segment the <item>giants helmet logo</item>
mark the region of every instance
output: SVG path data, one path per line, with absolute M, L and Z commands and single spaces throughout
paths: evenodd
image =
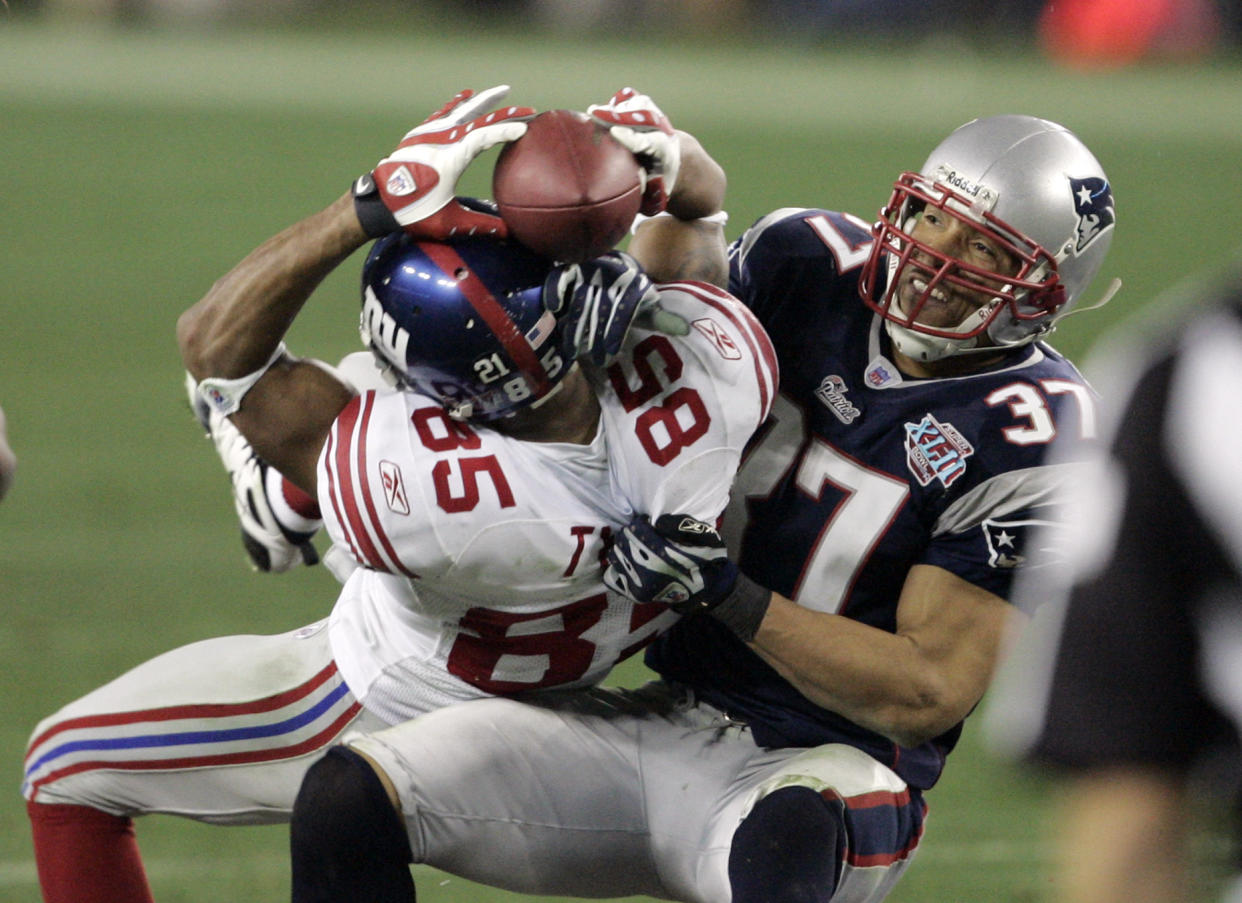
M 403 370 L 406 364 L 407 349 L 410 338 L 409 333 L 396 322 L 392 315 L 386 312 L 371 286 L 366 285 L 360 327 L 364 341 L 379 350 L 389 362 Z

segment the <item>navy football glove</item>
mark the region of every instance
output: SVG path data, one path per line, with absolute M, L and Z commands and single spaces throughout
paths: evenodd
M 738 573 L 736 566 L 728 558 L 723 541 L 710 525 L 687 516 L 663 515 L 653 525 L 646 516 L 636 517 L 618 534 L 608 554 L 609 566 L 604 575 L 605 583 L 616 592 L 642 603 L 666 604 L 680 613 L 713 609 L 733 589 Z
M 625 252 L 614 251 L 583 263 L 555 267 L 546 279 L 543 294 L 544 305 L 557 319 L 561 327 L 561 351 L 567 360 L 585 358 L 597 366 L 603 366 L 619 352 L 632 324 L 644 319 L 653 329 L 673 335 L 685 335 L 689 329 L 683 318 L 660 307 L 658 290 L 636 260 Z
M 605 583 L 613 591 L 639 602 L 666 604 L 681 615 L 708 611 L 746 641 L 754 638 L 769 604 L 770 592 L 745 577 L 728 557 L 724 542 L 710 525 L 686 515 L 661 515 L 653 525 L 646 516 L 637 516 L 619 532 L 608 554 L 608 565 L 604 574 Z

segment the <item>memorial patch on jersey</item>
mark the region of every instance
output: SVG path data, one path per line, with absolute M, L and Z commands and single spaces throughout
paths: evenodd
M 973 446 L 950 424 L 940 422 L 929 413 L 918 423 L 905 423 L 907 465 L 921 486 L 927 486 L 934 480 L 939 480 L 946 489 L 966 471 L 966 459 L 974 453 Z
M 723 358 L 727 360 L 739 360 L 743 355 L 731 335 L 712 318 L 702 318 L 693 321 L 692 325 L 701 333 L 711 341 Z
M 387 505 L 389 509 L 398 514 L 409 515 L 410 509 L 401 471 L 398 465 L 390 461 L 382 460 L 380 464 L 380 473 Z
M 833 374 L 825 376 L 815 391 L 816 395 L 842 423 L 850 424 L 860 416 L 861 412 L 846 396 L 848 388 L 840 376 Z

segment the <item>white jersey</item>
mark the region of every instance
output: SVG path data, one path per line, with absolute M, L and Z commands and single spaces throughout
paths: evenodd
M 778 384 L 775 356 L 765 333 L 746 309 L 728 294 L 695 282 L 661 286 L 661 305 L 692 324 L 686 336 L 671 336 L 634 326 L 619 358 L 605 369 L 587 371 L 602 408 L 598 431 L 589 445 L 519 441 L 480 425 L 452 421 L 435 401 L 407 391 L 365 391 L 339 415 L 319 460 L 319 500 L 330 536 L 362 566 L 346 581 L 328 625 L 333 653 L 349 688 L 370 709 L 392 723 L 449 703 L 486 695 L 596 683 L 620 660 L 643 647 L 678 617 L 663 606 L 637 604 L 604 590 L 601 571 L 611 533 L 637 514 L 685 513 L 714 523 L 721 515 L 746 442 L 767 414 Z

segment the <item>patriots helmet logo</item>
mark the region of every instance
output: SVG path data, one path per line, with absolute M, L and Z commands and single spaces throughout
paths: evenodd
M 1110 187 L 1106 179 L 1095 177 L 1080 179 L 1071 178 L 1070 183 L 1078 220 L 1075 252 L 1080 254 L 1097 238 L 1114 225 L 1115 219 L 1114 202 Z

